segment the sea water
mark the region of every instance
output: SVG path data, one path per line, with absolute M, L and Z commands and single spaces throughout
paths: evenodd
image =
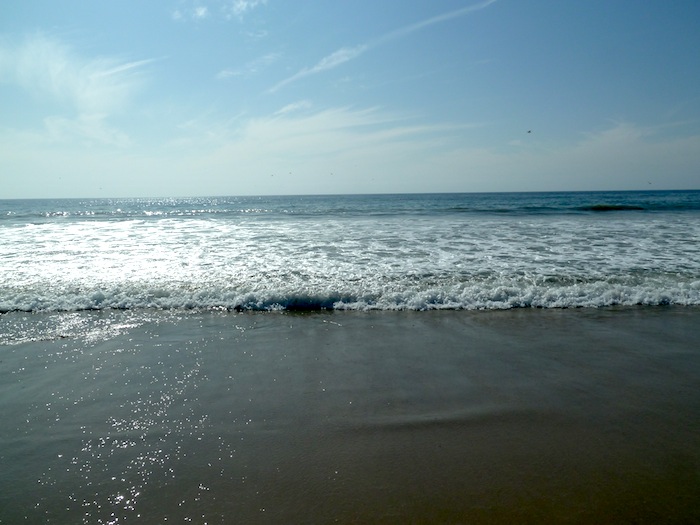
M 700 192 L 654 192 L 400 195 L 0 201 L 0 523 L 416 523 L 613 522 L 696 522 L 700 456 L 700 340 Z
M 375 310 L 481 309 L 591 307 L 618 305 L 700 304 L 700 191 L 672 192 L 619 192 L 187 198 L 183 199 L 101 199 L 0 201 L 0 311 L 75 311 L 100 309 Z

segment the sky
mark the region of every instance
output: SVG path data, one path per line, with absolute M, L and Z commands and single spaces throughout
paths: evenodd
M 131 197 L 377 193 L 700 189 L 700 3 L 696 0 L 373 0 L 165 0 L 141 1 L 26 0 L 0 4 L 0 198 Z

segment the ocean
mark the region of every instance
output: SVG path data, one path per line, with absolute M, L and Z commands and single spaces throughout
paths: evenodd
M 544 193 L 205 198 L 0 201 L 0 312 L 29 311 L 76 311 L 110 309 L 343 310 L 400 310 L 595 307 L 618 305 L 700 304 L 700 192 Z
M 306 196 L 120 199 L 0 200 L 0 523 L 689 523 L 700 518 L 700 191 L 603 192 Z

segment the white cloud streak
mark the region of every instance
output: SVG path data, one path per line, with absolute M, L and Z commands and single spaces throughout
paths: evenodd
M 281 57 L 281 53 L 269 53 L 247 63 L 243 68 L 235 69 L 226 68 L 218 72 L 216 76 L 217 79 L 224 79 L 234 77 L 247 77 L 258 73 L 276 61 Z
M 259 6 L 267 4 L 267 0 L 234 0 L 227 5 L 224 10 L 228 18 L 234 17 L 241 18 L 248 12 L 253 10 Z
M 302 78 L 337 67 L 360 56 L 371 49 L 385 43 L 408 35 L 429 26 L 460 17 L 484 9 L 498 0 L 487 0 L 480 3 L 439 15 L 395 30 L 367 43 L 352 47 L 344 47 L 321 59 L 315 66 L 303 69 L 278 83 L 269 90 L 270 93 L 277 91 L 283 87 Z
M 291 83 L 308 76 L 327 70 L 331 69 L 356 58 L 368 50 L 369 46 L 365 45 L 361 45 L 352 48 L 344 47 L 327 56 L 322 59 L 314 66 L 309 68 L 305 68 L 288 78 L 282 81 L 268 91 L 274 92 Z
M 0 80 L 15 85 L 32 93 L 40 100 L 52 103 L 63 116 L 51 115 L 45 117 L 44 122 L 50 140 L 56 140 L 63 129 L 67 136 L 83 136 L 92 141 L 110 144 L 126 144 L 125 135 L 109 129 L 105 121 L 112 115 L 122 112 L 129 104 L 142 82 L 141 70 L 155 59 L 125 62 L 109 58 L 85 59 L 79 56 L 69 47 L 57 40 L 41 34 L 34 34 L 15 46 L 0 45 Z
M 298 102 L 286 105 L 282 108 L 274 113 L 275 116 L 284 115 L 302 110 L 311 108 L 312 106 L 311 102 L 307 100 L 303 100 Z
M 130 62 L 118 65 L 110 69 L 103 71 L 98 71 L 94 76 L 109 76 L 121 73 L 139 68 L 143 66 L 152 63 L 158 59 L 145 59 L 143 60 Z
M 213 17 L 215 12 L 221 13 L 225 19 L 229 20 L 236 18 L 241 22 L 245 15 L 259 7 L 267 4 L 267 0 L 219 0 L 215 2 L 216 6 L 211 8 L 204 5 L 207 1 L 199 0 L 180 0 L 180 7 L 176 8 L 171 11 L 171 18 L 175 21 L 181 22 L 187 20 L 199 21 Z
M 398 29 L 387 34 L 377 39 L 373 44 L 376 45 L 402 37 L 420 30 L 426 27 L 460 17 L 483 9 L 495 3 L 498 0 L 486 0 L 486 1 L 439 15 Z

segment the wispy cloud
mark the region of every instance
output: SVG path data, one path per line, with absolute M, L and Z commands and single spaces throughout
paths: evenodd
M 334 68 L 342 64 L 358 57 L 369 49 L 368 45 L 363 44 L 352 48 L 344 47 L 323 58 L 313 67 L 303 69 L 274 86 L 268 91 L 272 92 L 276 91 L 287 85 L 300 79 L 320 72 Z
M 98 144 L 120 147 L 131 145 L 131 140 L 127 134 L 109 125 L 104 115 L 92 114 L 90 115 L 80 115 L 75 118 L 67 118 L 59 116 L 51 116 L 44 119 L 44 123 L 48 141 L 52 143 L 69 143 L 76 140 L 80 143 L 89 145 Z
M 126 108 L 143 82 L 142 68 L 155 60 L 150 59 L 127 62 L 111 58 L 99 58 L 87 59 L 78 55 L 73 49 L 56 39 L 38 33 L 28 37 L 18 45 L 12 46 L 0 44 L 0 54 L 2 65 L 0 69 L 0 81 L 11 83 L 34 94 L 38 99 L 52 103 L 62 116 L 53 115 L 45 117 L 44 123 L 50 136 L 55 138 L 61 130 L 71 130 L 71 135 L 88 135 L 93 132 L 93 138 L 99 142 L 124 144 L 124 137 L 107 129 L 106 119 Z
M 103 174 L 98 183 L 111 195 L 176 195 L 342 193 L 469 191 L 527 191 L 633 189 L 652 187 L 675 189 L 691 188 L 700 167 L 700 135 L 670 136 L 655 127 L 616 122 L 596 132 L 582 134 L 576 142 L 536 139 L 518 148 L 469 147 L 470 130 L 450 125 L 415 126 L 410 115 L 386 113 L 380 109 L 331 108 L 320 111 L 307 110 L 303 100 L 264 117 L 250 118 L 241 114 L 224 123 L 215 109 L 181 125 L 182 138 L 126 156 L 83 146 L 88 141 L 72 141 L 64 147 L 37 149 L 35 137 L 19 136 L 0 127 L 0 155 L 3 170 L 17 174 L 4 192 L 12 197 L 88 195 L 97 190 L 95 172 Z M 93 121 L 76 119 L 69 122 L 56 118 L 46 124 L 63 143 L 67 134 L 106 133 L 101 141 L 119 143 L 129 139 Z M 58 177 L 73 183 L 56 185 Z
M 224 79 L 237 76 L 242 76 L 242 72 L 240 70 L 236 70 L 228 68 L 225 68 L 220 71 L 216 74 L 215 78 L 220 79 Z
M 194 8 L 193 16 L 197 19 L 202 19 L 207 17 L 209 13 L 207 7 L 203 6 L 198 6 Z
M 35 34 L 26 38 L 20 45 L 13 47 L 3 47 L 0 52 L 5 57 L 3 61 L 5 65 L 0 73 L 5 81 L 17 84 L 41 97 L 49 96 L 57 101 L 68 104 L 81 113 L 95 113 L 108 114 L 119 110 L 127 104 L 143 79 L 139 73 L 145 65 L 152 63 L 155 59 L 126 62 L 111 58 L 99 58 L 87 59 L 79 56 L 68 46 L 56 39 L 40 34 Z
M 403 27 L 386 34 L 374 41 L 373 46 L 377 45 L 399 38 L 403 37 L 427 27 L 436 24 L 457 18 L 484 9 L 498 0 L 486 0 L 482 2 L 432 17 Z
M 416 125 L 405 115 L 389 114 L 377 109 L 357 110 L 343 107 L 309 112 L 303 100 L 263 118 L 241 119 L 225 140 L 213 142 L 211 147 L 194 150 L 179 144 L 178 152 L 192 151 L 193 155 L 180 161 L 178 169 L 202 171 L 211 179 L 198 181 L 197 191 L 213 191 L 227 184 L 238 193 L 268 194 L 352 192 L 437 191 L 487 191 L 573 189 L 631 189 L 647 186 L 648 181 L 679 189 L 700 164 L 700 137 L 660 137 L 648 128 L 622 123 L 591 133 L 583 134 L 578 141 L 532 143 L 516 148 L 467 147 L 463 138 L 472 132 L 464 125 L 439 124 L 430 126 Z M 562 172 L 562 166 L 573 167 Z
M 360 56 L 371 49 L 392 40 L 407 36 L 426 27 L 463 16 L 473 12 L 481 10 L 496 2 L 498 0 L 485 0 L 483 2 L 435 16 L 390 32 L 380 37 L 363 44 L 353 47 L 344 47 L 321 59 L 315 66 L 304 68 L 295 74 L 283 80 L 271 88 L 268 92 L 274 92 L 291 83 L 308 76 L 337 67 Z
M 311 108 L 312 106 L 311 102 L 307 100 L 302 100 L 285 106 L 279 110 L 274 113 L 275 116 L 285 115 L 302 110 Z
M 229 20 L 234 19 L 242 20 L 244 16 L 259 7 L 266 5 L 267 0 L 211 0 L 208 2 L 205 0 L 179 0 L 179 6 L 171 10 L 171 18 L 176 21 L 183 21 L 190 20 L 199 21 L 209 18 L 214 17 L 218 14 Z
M 145 60 L 134 61 L 122 64 L 117 65 L 111 69 L 96 72 L 94 76 L 109 76 L 114 75 L 136 69 L 156 61 L 158 59 L 143 59 Z
M 208 18 L 211 14 L 210 9 L 199 0 L 180 0 L 180 7 L 176 8 L 171 11 L 171 16 L 174 21 L 183 21 L 189 19 L 199 21 Z
M 281 57 L 281 53 L 268 53 L 245 64 L 242 68 L 236 69 L 226 68 L 218 72 L 216 76 L 217 79 L 224 79 L 234 77 L 245 77 L 253 75 L 261 71 L 276 61 Z
M 224 7 L 224 12 L 228 18 L 236 17 L 237 18 L 242 18 L 247 13 L 258 7 L 266 4 L 268 0 L 233 0 Z

